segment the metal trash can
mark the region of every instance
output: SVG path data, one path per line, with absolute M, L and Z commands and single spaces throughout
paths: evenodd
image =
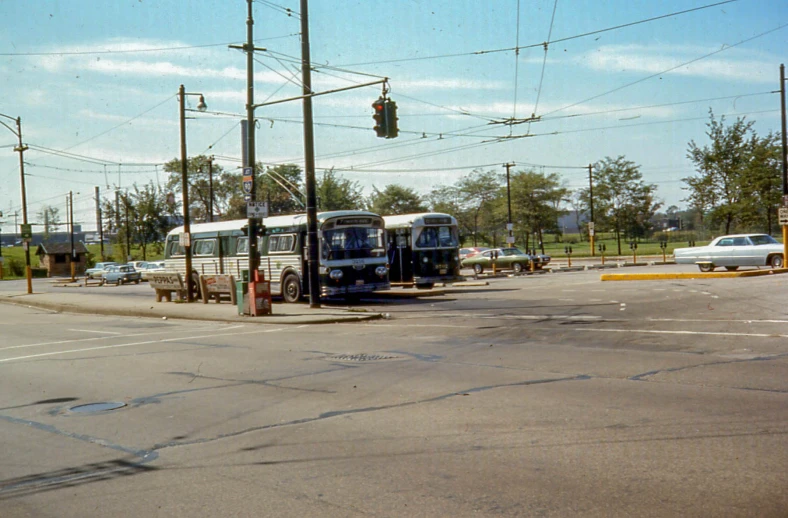
M 248 270 L 240 270 L 241 280 L 237 280 L 235 288 L 236 290 L 236 302 L 239 315 L 249 315 L 249 290 L 248 286 L 249 272 Z

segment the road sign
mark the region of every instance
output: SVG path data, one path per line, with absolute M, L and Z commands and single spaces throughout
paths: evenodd
M 252 177 L 244 177 L 243 180 L 243 192 L 246 194 L 251 194 L 253 185 L 253 182 Z
M 20 227 L 21 238 L 24 240 L 29 241 L 27 240 L 32 240 L 32 224 L 21 224 Z
M 778 215 L 779 223 L 781 226 L 788 225 L 788 207 L 780 207 L 778 210 Z
M 188 233 L 182 232 L 178 234 L 179 239 L 178 242 L 179 246 L 183 247 L 190 246 L 190 234 Z
M 268 205 L 267 201 L 249 201 L 247 204 L 247 217 L 260 219 L 264 218 L 268 216 Z
M 590 221 L 589 223 L 588 221 L 588 229 L 590 230 L 594 230 L 595 227 L 594 222 Z
M 253 168 L 251 167 L 244 167 L 243 170 L 243 176 L 245 177 L 249 176 L 249 177 L 253 176 Z
M 515 239 L 514 236 L 507 236 L 506 240 L 507 244 L 513 244 L 515 243 Z
M 251 201 L 251 194 L 245 194 L 244 197 L 244 201 L 247 202 Z

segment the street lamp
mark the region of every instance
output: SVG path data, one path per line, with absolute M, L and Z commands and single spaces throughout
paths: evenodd
M 199 96 L 199 102 L 196 109 L 201 112 L 206 110 L 207 106 L 203 95 L 198 93 L 186 93 L 184 85 L 180 85 L 179 91 L 180 125 L 181 165 L 181 176 L 182 186 L 184 241 L 184 246 L 187 294 L 187 302 L 193 302 L 194 289 L 191 278 L 192 261 L 191 253 L 190 221 L 187 172 L 187 157 L 186 144 L 185 123 L 186 119 L 185 112 L 185 97 L 188 95 L 194 95 Z
M 23 217 L 23 228 L 29 230 L 27 211 L 27 206 L 25 185 L 24 164 L 23 153 L 29 148 L 22 143 L 21 117 L 14 118 L 10 116 L 0 113 L 0 116 L 16 122 L 16 130 L 4 122 L 0 120 L 0 124 L 4 126 L 17 136 L 19 145 L 13 148 L 19 154 L 21 189 L 21 193 Z M 25 250 L 27 289 L 27 294 L 32 294 L 32 274 L 30 258 L 30 243 L 25 242 L 24 246 Z

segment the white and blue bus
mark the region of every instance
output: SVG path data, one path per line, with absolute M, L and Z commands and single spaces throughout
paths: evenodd
M 414 285 L 418 288 L 427 289 L 432 288 L 436 282 L 450 282 L 460 280 L 459 241 L 457 220 L 449 214 L 437 213 L 418 213 L 412 214 L 384 216 L 388 241 L 388 254 L 391 282 L 406 285 Z
M 383 219 L 379 215 L 364 211 L 335 211 L 318 213 L 317 220 L 319 243 L 319 269 L 321 297 L 354 296 L 390 288 L 386 250 L 386 236 Z M 260 257 L 259 270 L 271 284 L 272 295 L 281 295 L 286 302 L 297 302 L 309 291 L 307 256 L 307 227 L 305 214 L 268 217 L 263 220 L 264 234 L 257 239 Z M 240 271 L 248 268 L 248 238 L 245 231 L 248 220 L 233 220 L 221 222 L 195 224 L 190 226 L 192 247 L 192 279 L 201 274 L 230 274 L 240 277 Z M 184 232 L 182 225 L 169 232 L 165 245 L 165 269 L 186 275 L 184 249 L 179 243 L 179 235 Z

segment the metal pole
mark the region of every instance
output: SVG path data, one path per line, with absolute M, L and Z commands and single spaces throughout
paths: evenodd
M 318 250 L 316 192 L 313 128 L 311 95 L 311 64 L 309 38 L 308 11 L 308 0 L 300 0 L 302 52 L 302 70 L 303 92 L 305 96 L 303 103 L 304 128 L 305 167 L 306 198 L 307 212 L 307 232 L 310 308 L 317 308 L 321 307 L 320 296 L 319 263 Z
M 180 125 L 181 168 L 182 195 L 183 209 L 183 224 L 185 239 L 184 253 L 185 255 L 185 276 L 184 280 L 187 288 L 187 302 L 193 302 L 193 286 L 191 280 L 191 272 L 192 268 L 189 203 L 187 169 L 188 169 L 187 158 L 185 126 L 185 89 L 184 85 L 180 85 L 179 91 Z
M 246 167 L 251 168 L 252 184 L 250 196 L 250 201 L 255 201 L 256 179 L 255 132 L 254 105 L 254 56 L 253 27 L 254 23 L 252 9 L 253 0 L 247 0 L 248 13 L 247 22 L 247 41 L 246 45 L 247 71 L 247 161 Z M 249 281 L 254 280 L 254 273 L 257 269 L 257 223 L 255 218 L 249 218 L 247 223 L 248 227 L 248 259 Z M 249 302 L 254 305 L 254 300 Z M 250 314 L 255 313 L 250 310 Z
M 213 187 L 212 172 L 212 168 L 213 156 L 208 157 L 209 167 L 209 216 L 208 221 L 213 223 Z
M 507 239 L 507 246 L 514 246 L 514 239 L 512 217 L 511 203 L 510 186 L 510 167 L 514 165 L 513 163 L 506 163 L 504 165 L 506 169 L 507 193 L 507 207 L 508 211 L 507 232 L 509 239 Z
M 102 216 L 102 211 L 100 203 L 100 188 L 95 185 L 96 216 L 97 220 L 97 229 L 99 233 L 100 245 L 100 252 L 101 260 L 104 261 L 105 260 L 104 247 Z
M 786 112 L 785 89 L 785 67 L 782 63 L 780 66 L 780 89 L 781 109 L 782 121 L 781 119 L 782 161 L 783 191 L 783 200 L 782 207 L 788 205 L 788 146 L 786 143 Z M 783 267 L 785 268 L 788 261 L 788 226 L 782 224 L 783 252 Z
M 590 221 L 593 228 L 594 224 L 594 217 L 593 194 L 592 167 L 590 163 L 588 166 L 589 176 L 589 197 L 590 217 Z M 595 256 L 595 228 L 589 229 L 589 236 L 591 256 Z

